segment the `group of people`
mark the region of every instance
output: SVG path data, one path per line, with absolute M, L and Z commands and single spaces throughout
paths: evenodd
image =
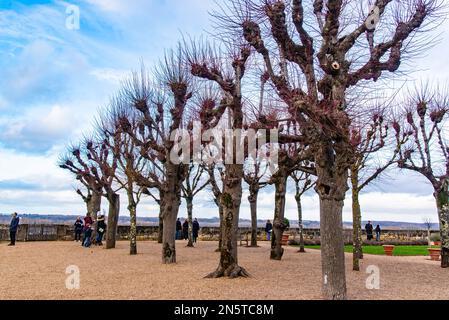
M 75 242 L 81 242 L 82 247 L 90 247 L 92 244 L 92 235 L 95 230 L 96 232 L 95 245 L 102 246 L 103 244 L 102 242 L 104 234 L 106 231 L 105 215 L 99 215 L 96 221 L 94 221 L 89 213 L 87 213 L 83 220 L 81 217 L 78 217 L 74 225 L 75 227 Z
M 185 219 L 183 224 L 181 224 L 181 222 L 180 218 L 178 218 L 176 224 L 176 240 L 188 240 L 188 238 L 189 224 L 187 219 Z M 197 241 L 198 236 L 200 228 L 199 222 L 198 222 L 197 218 L 195 218 L 192 224 L 192 239 L 195 244 Z
M 376 235 L 376 241 L 379 242 L 380 240 L 381 234 L 381 230 L 380 225 L 377 225 L 375 229 L 374 230 L 372 223 L 371 225 L 371 221 L 367 221 L 369 222 L 365 225 L 365 228 L 367 236 L 367 240 L 369 241 L 373 240 L 373 231 L 375 231 Z

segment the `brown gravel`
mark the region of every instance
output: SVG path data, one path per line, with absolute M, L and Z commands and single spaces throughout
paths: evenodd
M 177 246 L 178 263 L 174 265 L 161 265 L 160 245 L 153 242 L 142 242 L 138 243 L 139 256 L 128 256 L 128 242 L 119 242 L 116 250 L 107 250 L 100 248 L 86 249 L 73 242 L 54 242 L 20 243 L 15 247 L 7 247 L 5 243 L 0 244 L 0 299 L 199 299 L 233 299 L 237 300 L 254 299 L 320 299 L 321 268 L 319 251 L 311 250 L 304 254 L 297 253 L 297 248 L 287 247 L 282 261 L 269 261 L 269 243 L 263 242 L 259 248 L 251 248 L 239 247 L 239 261 L 253 276 L 247 279 L 202 279 L 205 275 L 215 269 L 218 262 L 219 254 L 214 252 L 217 242 L 200 242 L 196 248 L 186 248 L 184 242 L 180 241 Z M 362 265 L 362 272 L 358 273 L 351 271 L 351 254 L 346 255 L 348 293 L 349 299 L 449 299 L 449 270 L 444 270 L 439 267 L 439 263 L 430 261 L 428 257 L 390 257 L 366 255 Z M 81 290 L 69 290 L 65 288 L 66 268 L 70 265 L 78 265 L 81 275 Z M 364 286 L 368 276 L 365 272 L 367 265 L 375 265 L 380 268 L 381 290 L 369 290 Z

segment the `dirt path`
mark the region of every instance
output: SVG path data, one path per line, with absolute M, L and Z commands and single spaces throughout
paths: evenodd
M 73 242 L 20 243 L 15 247 L 7 247 L 5 243 L 0 244 L 0 299 L 201 299 L 234 299 L 238 300 L 251 299 L 320 299 L 321 268 L 319 251 L 311 250 L 304 254 L 296 253 L 297 248 L 287 247 L 282 261 L 269 261 L 269 243 L 261 243 L 261 248 L 251 248 L 239 247 L 239 263 L 251 273 L 252 277 L 247 279 L 202 279 L 206 274 L 214 270 L 218 263 L 219 254 L 214 252 L 217 242 L 200 242 L 195 249 L 186 248 L 184 242 L 177 242 L 178 264 L 167 266 L 161 264 L 160 244 L 152 242 L 139 242 L 138 247 L 140 254 L 136 256 L 128 256 L 128 242 L 119 242 L 116 250 L 105 250 L 101 248 L 86 249 Z M 349 299 L 449 299 L 449 270 L 444 270 L 439 267 L 439 263 L 430 261 L 428 257 L 391 257 L 366 255 L 362 263 L 362 273 L 351 272 L 351 254 L 346 257 L 348 291 Z M 66 268 L 70 265 L 77 265 L 80 271 L 80 290 L 68 290 L 65 285 L 66 277 Z M 369 264 L 377 266 L 380 271 L 380 290 L 366 290 L 366 268 Z

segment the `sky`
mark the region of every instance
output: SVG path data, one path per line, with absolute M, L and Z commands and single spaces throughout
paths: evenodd
M 12 212 L 46 214 L 85 214 L 85 205 L 74 191 L 76 186 L 71 176 L 56 166 L 58 158 L 67 144 L 78 139 L 91 128 L 93 119 L 99 108 L 104 107 L 120 86 L 121 79 L 139 67 L 141 61 L 151 66 L 162 56 L 165 50 L 174 47 L 182 35 L 200 36 L 210 29 L 209 11 L 215 6 L 213 0 L 79 0 L 75 1 L 41 0 L 18 1 L 0 0 L 0 213 Z M 364 191 L 360 198 L 364 220 L 421 222 L 425 216 L 437 221 L 432 189 L 422 177 L 409 173 L 394 171 Z M 434 34 L 441 33 L 440 42 L 427 55 L 413 61 L 417 71 L 408 79 L 419 81 L 428 79 L 446 82 L 449 74 L 449 22 L 445 21 Z M 217 217 L 218 211 L 211 199 L 211 192 L 205 189 L 194 201 L 196 217 Z M 271 219 L 273 215 L 273 188 L 265 188 L 259 196 L 259 219 Z M 319 220 L 318 198 L 311 191 L 303 200 L 304 220 Z M 139 208 L 139 216 L 158 216 L 158 206 L 146 198 Z M 296 205 L 294 195 L 290 191 L 287 197 L 286 216 L 291 219 L 297 219 Z M 241 218 L 250 219 L 246 193 L 242 201 Z M 349 193 L 344 210 L 344 221 L 351 221 L 351 202 Z M 70 23 L 74 13 L 73 8 L 79 8 L 79 27 Z M 122 207 L 123 215 L 127 215 L 125 202 Z M 179 214 L 185 216 L 184 203 Z

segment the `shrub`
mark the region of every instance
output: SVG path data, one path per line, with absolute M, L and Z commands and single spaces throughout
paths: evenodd
M 440 233 L 432 233 L 430 237 L 430 239 L 432 242 L 441 241 L 441 237 Z

